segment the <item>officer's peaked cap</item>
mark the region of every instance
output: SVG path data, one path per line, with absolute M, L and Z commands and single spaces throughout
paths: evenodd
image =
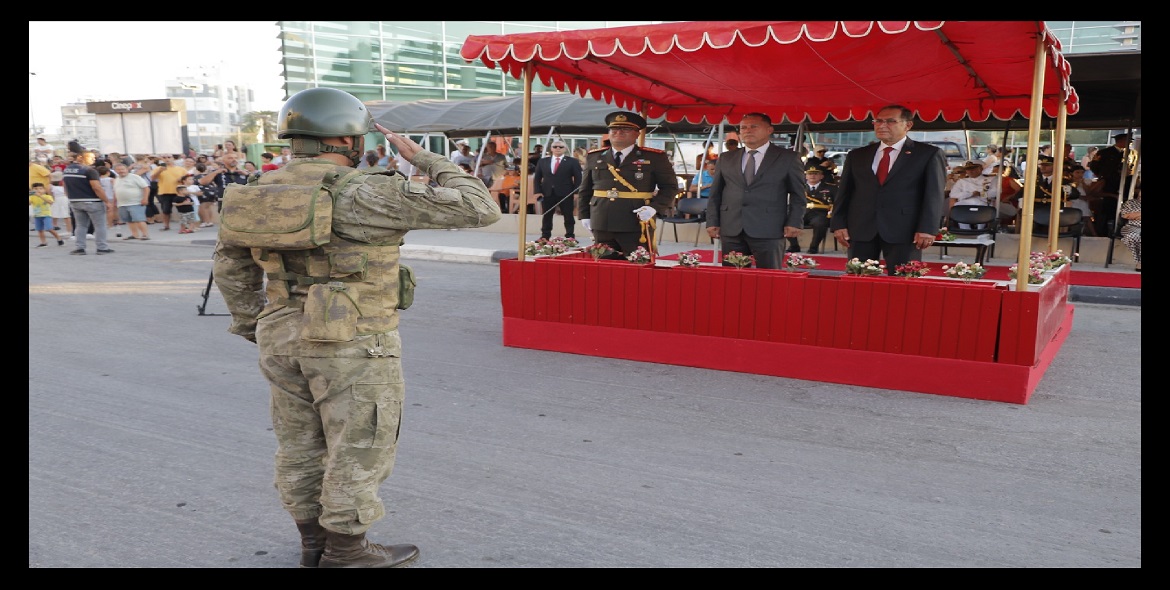
M 635 113 L 627 111 L 615 111 L 606 116 L 605 120 L 607 127 L 627 127 L 640 130 L 646 128 L 646 122 L 645 118 Z

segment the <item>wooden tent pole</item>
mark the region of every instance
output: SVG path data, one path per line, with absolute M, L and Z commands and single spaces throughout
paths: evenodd
M 523 79 L 524 87 L 524 94 L 522 124 L 521 155 L 520 174 L 520 192 L 518 218 L 518 259 L 524 261 L 526 254 L 526 223 L 528 194 L 531 189 L 528 174 L 528 151 L 527 147 L 529 143 L 532 96 L 532 80 L 534 73 L 534 62 L 528 62 L 525 66 Z
M 1019 248 L 1017 263 L 1016 287 L 1018 291 L 1026 291 L 1028 283 L 1035 195 L 1037 186 L 1034 171 L 1025 171 L 1024 198 L 1018 216 Z M 1032 94 L 1029 115 L 1028 140 L 1026 160 L 1029 168 L 1034 168 L 1039 156 L 1039 143 L 1043 101 L 1043 87 L 1045 75 L 1046 53 L 1044 42 L 1044 35 L 1039 35 L 1036 40 Z

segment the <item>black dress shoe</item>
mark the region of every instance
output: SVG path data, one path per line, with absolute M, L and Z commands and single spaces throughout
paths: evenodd
M 786 250 L 787 253 L 798 253 L 801 251 L 799 247 L 800 246 L 789 246 Z
M 815 248 L 811 248 L 806 252 L 809 254 L 819 254 L 819 250 Z

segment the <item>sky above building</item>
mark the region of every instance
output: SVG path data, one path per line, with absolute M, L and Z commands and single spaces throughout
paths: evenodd
M 62 124 L 60 109 L 69 103 L 96 101 L 164 99 L 166 81 L 189 77 L 197 78 L 220 71 L 222 84 L 251 88 L 255 97 L 253 111 L 278 111 L 283 101 L 282 76 L 279 31 L 276 21 L 76 21 L 29 21 L 29 126 L 43 127 L 48 134 L 54 134 Z

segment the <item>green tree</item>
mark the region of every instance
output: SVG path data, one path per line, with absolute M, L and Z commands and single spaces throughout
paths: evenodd
M 261 143 L 269 143 L 277 141 L 277 113 L 272 111 L 254 111 L 247 114 L 243 117 L 241 131 L 242 135 L 247 138 L 259 138 Z M 245 146 L 239 146 L 242 150 Z M 247 143 L 253 143 L 249 141 Z

